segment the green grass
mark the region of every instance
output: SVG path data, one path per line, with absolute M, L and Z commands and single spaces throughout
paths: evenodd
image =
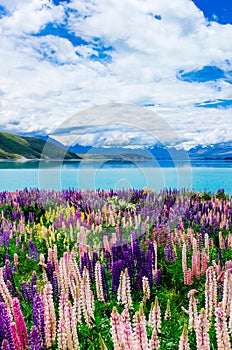
M 51 143 L 38 138 L 30 137 L 22 137 L 8 133 L 0 132 L 0 158 L 3 159 L 31 159 L 81 159 L 76 154 L 65 150 L 58 146 Z

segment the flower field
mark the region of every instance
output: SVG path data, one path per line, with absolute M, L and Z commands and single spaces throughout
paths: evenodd
M 135 350 L 172 349 L 186 350 L 231 349 L 232 338 L 232 199 L 221 190 L 214 194 L 172 190 L 155 193 L 150 190 L 86 191 L 68 190 L 58 192 L 23 189 L 18 192 L 0 192 L 0 348 L 6 350 L 74 349 Z

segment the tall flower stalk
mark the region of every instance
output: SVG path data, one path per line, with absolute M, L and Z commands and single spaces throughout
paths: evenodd
M 99 261 L 97 261 L 95 265 L 95 281 L 96 287 L 97 299 L 104 302 L 104 294 L 102 280 L 101 269 L 101 265 Z
M 120 316 L 118 312 L 116 307 L 113 307 L 113 309 L 111 315 L 111 322 L 110 320 L 111 326 L 111 332 L 114 346 L 114 350 L 121 350 L 123 345 L 123 330 L 121 321 Z
M 28 343 L 28 336 L 26 326 L 23 315 L 22 314 L 19 301 L 17 298 L 13 298 L 12 304 L 13 308 L 13 313 L 16 325 L 18 336 L 24 350 L 28 349 L 29 344 Z
M 227 326 L 225 311 L 224 312 L 223 306 L 220 302 L 219 304 L 216 308 L 215 313 L 216 319 L 215 323 L 216 333 L 217 342 L 218 350 L 231 350 L 231 347 L 229 334 Z
M 140 350 L 147 350 L 148 348 L 148 341 L 146 327 L 146 321 L 142 305 L 140 306 L 140 310 L 135 313 L 133 318 L 134 334 L 134 339 L 135 349 Z
M 130 278 L 128 273 L 128 269 L 126 268 L 124 272 L 121 273 L 119 286 L 118 289 L 117 298 L 118 302 L 124 305 L 124 307 L 129 309 L 133 308 L 132 298 L 131 295 Z
M 156 302 L 152 303 L 149 315 L 148 325 L 153 329 L 154 329 L 158 332 L 157 333 L 161 332 L 161 310 L 159 304 L 158 298 L 156 295 L 155 300 L 155 301 Z
M 45 286 L 44 288 L 43 295 L 44 318 L 45 326 L 45 335 L 46 345 L 48 348 L 52 346 L 56 339 L 56 318 L 55 311 L 52 294 L 52 286 L 50 282 L 48 282 Z
M 202 308 L 198 318 L 197 328 L 196 331 L 197 349 L 198 350 L 210 350 L 209 328 L 209 322 L 205 310 Z
M 187 327 L 185 323 L 184 326 L 181 337 L 180 336 L 179 346 L 178 350 L 190 350 L 188 336 Z

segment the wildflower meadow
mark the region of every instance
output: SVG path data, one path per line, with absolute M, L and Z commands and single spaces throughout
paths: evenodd
M 232 342 L 232 198 L 221 189 L 214 193 L 199 193 L 191 191 L 166 189 L 157 194 L 148 189 L 82 191 L 71 189 L 58 192 L 26 188 L 17 192 L 0 192 L 0 350 L 88 349 L 105 350 L 151 350 L 155 349 L 192 350 L 230 350 Z

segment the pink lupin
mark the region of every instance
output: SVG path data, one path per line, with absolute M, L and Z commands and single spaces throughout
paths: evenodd
M 26 326 L 23 315 L 22 314 L 19 301 L 17 298 L 13 298 L 12 303 L 13 309 L 13 313 L 16 325 L 17 331 L 19 338 L 20 342 L 22 345 L 24 350 L 27 349 L 28 349 L 28 336 Z
M 186 324 L 184 324 L 184 326 L 182 334 L 180 338 L 179 345 L 179 346 L 178 350 L 190 350 L 188 338 L 188 334 Z

